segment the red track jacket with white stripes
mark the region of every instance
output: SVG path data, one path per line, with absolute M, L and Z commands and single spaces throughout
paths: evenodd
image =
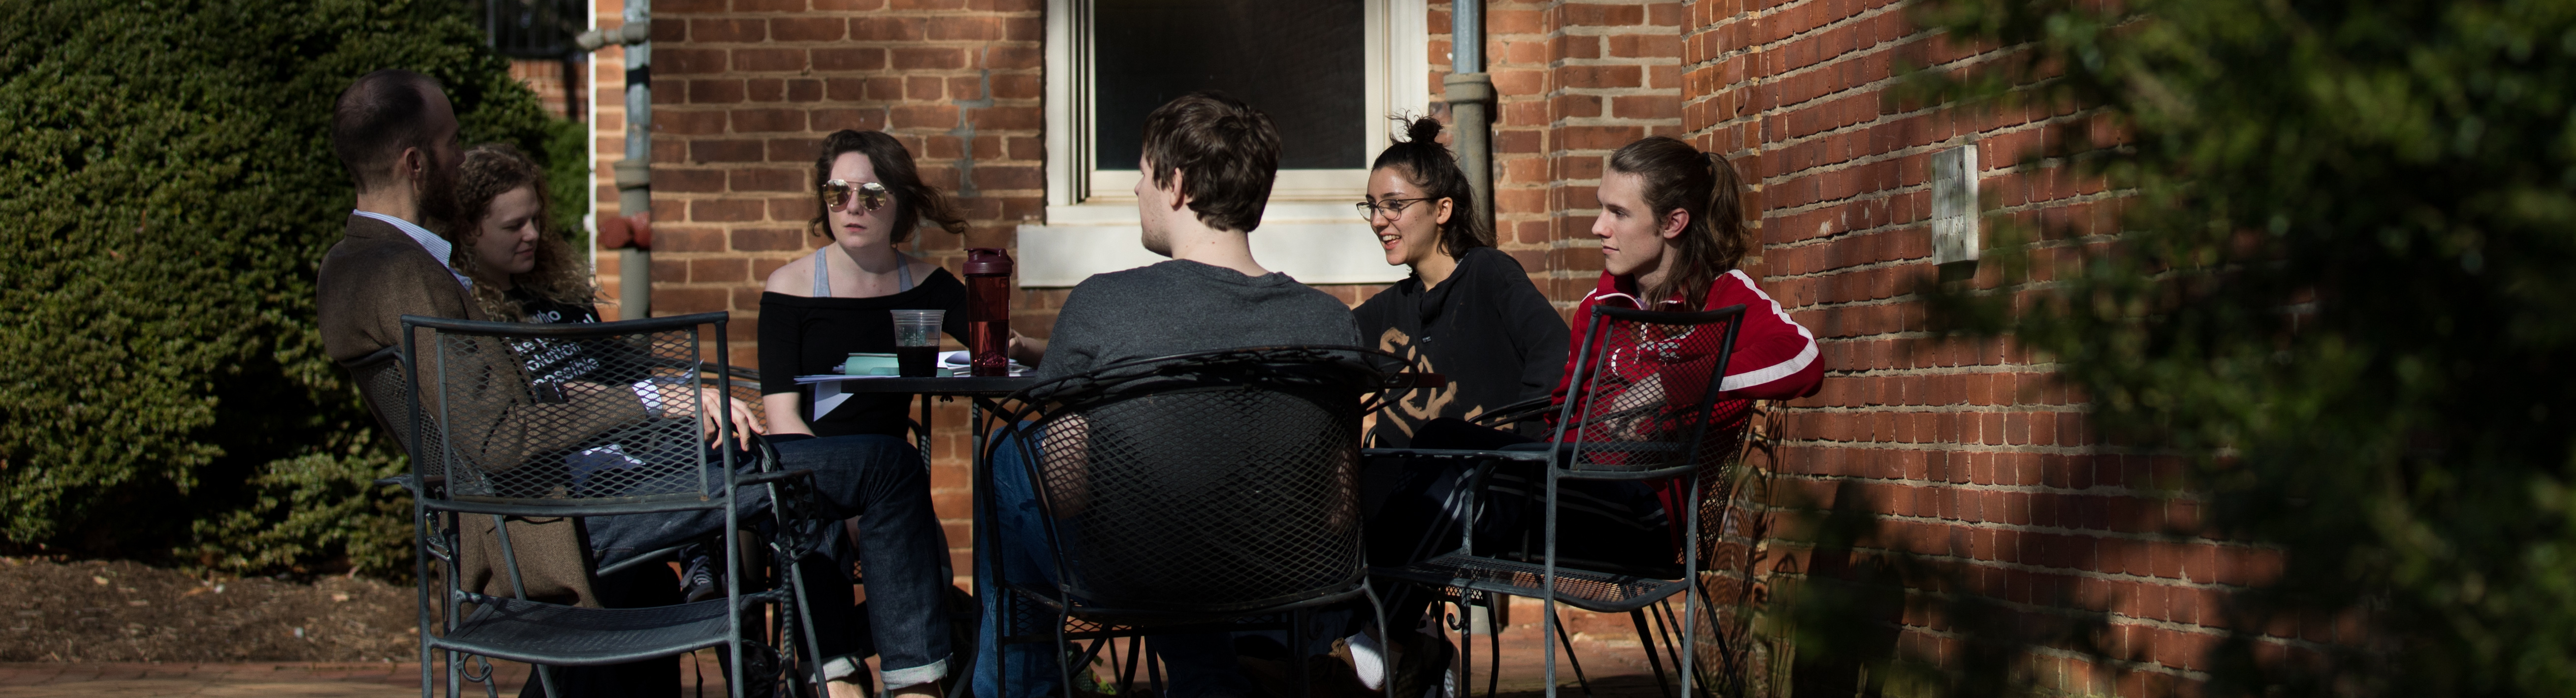
M 1822 366 L 1817 345 L 1810 331 L 1796 322 L 1741 270 L 1731 270 L 1715 279 L 1708 292 L 1703 310 L 1742 304 L 1748 307 L 1720 390 L 1724 399 L 1791 399 L 1815 394 L 1821 385 Z M 1633 284 L 1604 271 L 1595 289 L 1581 300 L 1574 315 L 1572 336 L 1578 344 L 1590 336 L 1591 307 L 1606 303 L 1615 307 L 1642 308 Z M 1554 403 L 1562 404 L 1568 391 L 1576 356 L 1581 354 L 1579 346 L 1569 353 L 1559 383 L 1552 394 Z M 1656 305 L 1686 303 L 1679 294 Z
M 1721 395 L 1708 418 L 1714 420 L 1710 434 L 1714 443 L 1737 443 L 1734 436 L 1748 426 L 1752 399 L 1784 400 L 1813 395 L 1819 390 L 1823 371 L 1818 346 L 1809 330 L 1796 322 L 1741 270 L 1730 270 L 1713 281 L 1702 310 L 1742 304 L 1747 307 L 1724 378 L 1720 382 Z M 1598 304 L 1632 308 L 1641 307 L 1634 284 L 1604 272 L 1596 288 L 1579 303 L 1572 323 L 1574 347 L 1552 395 L 1554 404 L 1563 405 L 1567 397 L 1577 358 L 1583 354 L 1581 344 L 1590 340 L 1592 307 Z M 1676 512 L 1672 521 L 1674 544 L 1679 547 L 1686 494 L 1677 478 L 1650 482 L 1668 512 Z M 1656 305 L 1680 305 L 1688 301 L 1678 295 Z M 1695 403 L 1698 395 L 1672 395 L 1673 399 Z

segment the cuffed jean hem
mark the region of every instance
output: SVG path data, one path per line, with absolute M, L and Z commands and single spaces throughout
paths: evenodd
M 853 655 L 844 655 L 827 660 L 823 666 L 824 679 L 833 681 L 844 680 L 859 673 L 864 667 L 860 657 Z
M 947 660 L 941 659 L 926 665 L 883 671 L 879 677 L 884 690 L 890 691 L 911 686 L 931 683 L 946 677 L 948 673 Z

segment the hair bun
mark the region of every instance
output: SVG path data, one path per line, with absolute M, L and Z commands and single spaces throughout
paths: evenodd
M 1426 116 L 1422 116 L 1408 121 L 1406 127 L 1407 141 L 1413 143 L 1435 143 L 1443 128 L 1442 124 L 1436 119 Z

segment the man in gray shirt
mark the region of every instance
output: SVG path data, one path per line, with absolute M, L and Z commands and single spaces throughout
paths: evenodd
M 1036 375 L 1042 380 L 1077 374 L 1122 362 L 1205 350 L 1280 345 L 1360 345 L 1357 327 L 1346 306 L 1333 297 L 1259 265 L 1251 253 L 1247 234 L 1259 224 L 1277 169 L 1280 137 L 1267 116 L 1230 97 L 1196 92 L 1159 107 L 1146 119 L 1140 179 L 1135 189 L 1146 248 L 1172 260 L 1141 268 L 1093 276 L 1072 289 L 1058 317 Z M 1020 458 L 997 454 L 992 465 L 1001 568 L 1010 583 L 1052 586 L 1035 496 Z M 988 595 L 976 669 L 976 698 L 1031 698 L 1060 695 L 1058 657 L 1040 643 L 998 647 L 996 593 Z M 1171 671 L 1170 698 L 1233 698 L 1252 694 L 1251 684 L 1237 671 L 1231 641 L 1222 633 L 1201 636 L 1161 636 L 1151 644 Z M 978 588 L 996 588 L 991 579 L 978 579 Z

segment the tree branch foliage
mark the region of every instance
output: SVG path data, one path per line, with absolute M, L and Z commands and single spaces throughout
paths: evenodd
M 2120 447 L 2183 455 L 2197 464 L 2188 491 L 2207 502 L 2205 532 L 2281 550 L 2285 568 L 2235 597 L 2227 624 L 2237 632 L 2209 657 L 2211 694 L 2472 696 L 2563 694 L 2576 684 L 2576 538 L 2569 486 L 2576 467 L 2576 149 L 2576 4 L 2558 0 L 1932 0 L 1916 7 L 1917 19 L 1959 45 L 2019 47 L 1997 60 L 1919 71 L 1913 98 L 1970 109 L 2038 107 L 2054 114 L 2095 109 L 2108 129 L 2075 129 L 2060 150 L 2032 154 L 2027 166 L 2100 176 L 2126 196 L 2118 234 L 2087 239 L 2075 229 L 1997 221 L 2005 241 L 1987 253 L 1998 282 L 1926 285 L 1943 327 L 1965 336 L 2006 337 L 2054 359 L 2064 379 L 2094 397 L 2092 418 Z M 2084 143 L 2086 132 L 2118 133 L 2116 143 Z

